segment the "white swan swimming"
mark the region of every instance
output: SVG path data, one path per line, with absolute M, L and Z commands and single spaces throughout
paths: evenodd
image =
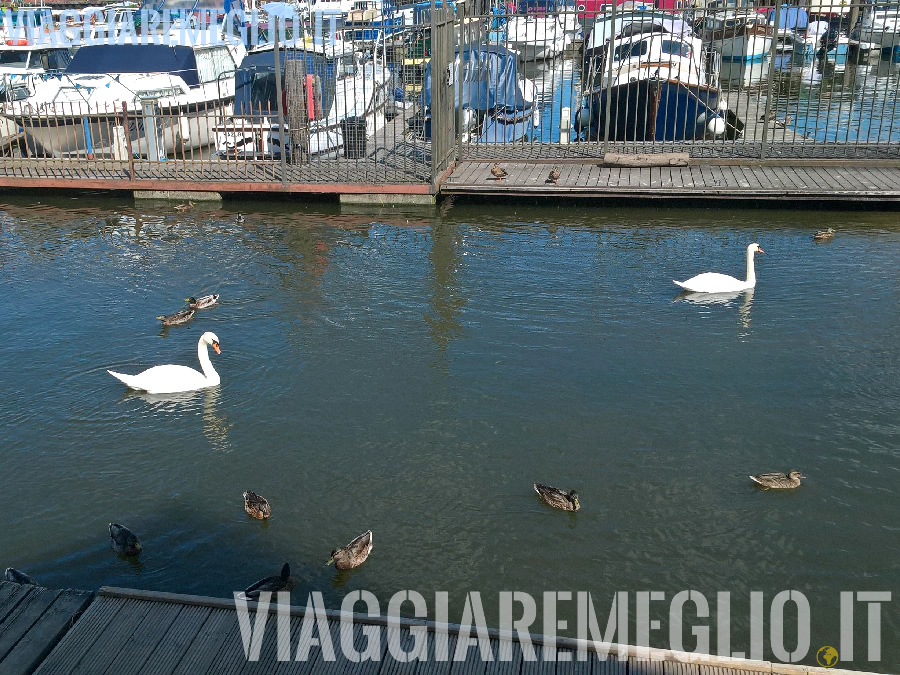
M 754 266 L 754 256 L 755 252 L 764 253 L 757 243 L 752 243 L 747 248 L 747 273 L 746 280 L 741 280 L 727 275 L 716 273 L 702 273 L 683 282 L 672 280 L 675 284 L 691 292 L 700 293 L 734 293 L 753 288 L 756 284 L 756 278 Z
M 198 344 L 198 356 L 203 373 L 182 365 L 163 365 L 154 367 L 135 375 L 127 375 L 108 370 L 107 372 L 132 388 L 145 391 L 151 394 L 160 394 L 190 391 L 215 386 L 220 383 L 220 378 L 210 362 L 207 345 L 211 345 L 217 353 L 221 353 L 217 336 L 211 332 L 205 332 L 200 338 Z

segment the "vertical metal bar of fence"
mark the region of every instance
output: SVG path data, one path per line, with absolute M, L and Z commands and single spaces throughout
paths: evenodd
M 281 66 L 279 36 L 279 18 L 276 13 L 275 18 L 274 45 L 273 44 L 274 56 L 274 64 L 276 92 L 276 107 L 279 132 L 280 152 L 281 180 L 282 184 L 287 184 L 286 150 L 287 142 L 287 135 L 284 125 L 284 118 L 282 108 L 283 93 L 281 73 Z
M 463 87 L 462 83 L 456 83 L 454 78 L 454 95 L 455 139 L 456 151 L 455 160 L 459 161 L 462 156 L 463 107 L 462 105 Z M 470 3 L 464 0 L 457 5 L 458 11 L 457 19 L 460 24 L 460 37 L 458 46 L 461 60 L 459 77 L 463 78 L 465 70 L 465 65 L 463 61 L 463 54 L 471 58 L 468 48 L 468 35 L 465 28 L 468 23 Z M 432 24 L 434 27 L 435 5 L 434 0 L 432 0 Z M 451 70 L 455 69 L 455 54 L 450 66 Z M 432 87 L 436 86 L 433 72 Z M 434 28 L 431 33 L 434 40 L 435 33 Z
M 774 15 L 774 30 L 772 42 L 770 46 L 770 57 L 768 75 L 766 102 L 764 114 L 764 124 L 762 130 L 762 135 L 759 160 L 765 159 L 767 151 L 769 122 L 772 110 L 772 104 L 775 74 L 775 55 L 777 52 L 778 32 L 780 24 L 780 13 L 781 7 L 780 0 L 776 0 Z
M 605 107 L 605 124 L 602 149 L 603 155 L 607 154 L 608 149 L 611 114 L 611 100 L 613 69 L 614 53 L 616 30 L 616 7 L 617 3 L 614 0 L 611 4 L 611 14 L 609 35 L 606 52 L 608 61 L 607 66 L 608 76 L 605 90 L 606 94 Z

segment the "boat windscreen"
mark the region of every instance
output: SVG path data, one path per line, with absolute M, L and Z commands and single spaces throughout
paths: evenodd
M 0 65 L 8 67 L 25 68 L 28 60 L 28 51 L 20 50 L 0 50 Z
M 517 7 L 517 12 L 523 14 L 538 14 L 540 15 L 550 13 L 556 11 L 556 5 L 555 0 L 519 0 Z
M 102 45 L 88 45 L 80 48 L 75 54 L 67 70 L 67 74 L 109 74 L 132 73 L 169 73 L 181 77 L 189 87 L 198 86 L 199 80 L 195 56 L 191 47 L 185 46 L 127 44 L 121 45 L 106 44 Z
M 235 76 L 235 115 L 250 116 L 277 112 L 277 99 L 274 60 L 274 54 L 270 51 L 246 56 Z M 308 75 L 313 75 L 321 86 L 321 110 L 323 115 L 327 115 L 332 106 L 335 95 L 336 69 L 335 62 L 317 53 L 287 50 L 280 55 L 282 60 L 282 84 L 285 85 L 284 58 L 303 62 L 302 72 Z

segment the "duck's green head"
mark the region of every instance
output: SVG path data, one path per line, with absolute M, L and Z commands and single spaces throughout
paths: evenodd
M 193 296 L 192 296 L 185 299 L 185 302 L 192 303 L 190 304 L 196 303 L 196 298 Z
M 572 490 L 569 494 L 569 498 L 573 504 L 574 508 L 576 511 L 580 509 L 580 502 L 576 491 Z

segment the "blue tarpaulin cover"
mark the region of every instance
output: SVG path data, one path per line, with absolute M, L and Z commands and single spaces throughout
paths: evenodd
M 193 49 L 187 46 L 127 44 L 119 45 L 84 45 L 74 55 L 66 73 L 71 74 L 163 73 L 171 73 L 182 77 L 187 85 L 191 87 L 199 85 L 199 78 Z
M 520 80 L 517 69 L 518 61 L 518 54 L 498 45 L 472 45 L 457 51 L 457 58 L 455 62 L 455 80 L 462 94 L 457 93 L 457 103 L 475 110 L 488 110 L 498 108 L 522 108 L 525 104 L 525 98 L 520 87 Z M 423 92 L 424 105 L 431 106 L 432 76 L 432 60 L 426 68 Z M 446 81 L 448 73 L 442 74 Z
M 805 9 L 786 5 L 782 5 L 779 11 L 779 22 L 778 29 L 792 29 L 803 30 L 807 28 L 808 22 L 808 16 Z M 775 21 L 775 8 L 768 10 L 768 22 L 773 25 Z

